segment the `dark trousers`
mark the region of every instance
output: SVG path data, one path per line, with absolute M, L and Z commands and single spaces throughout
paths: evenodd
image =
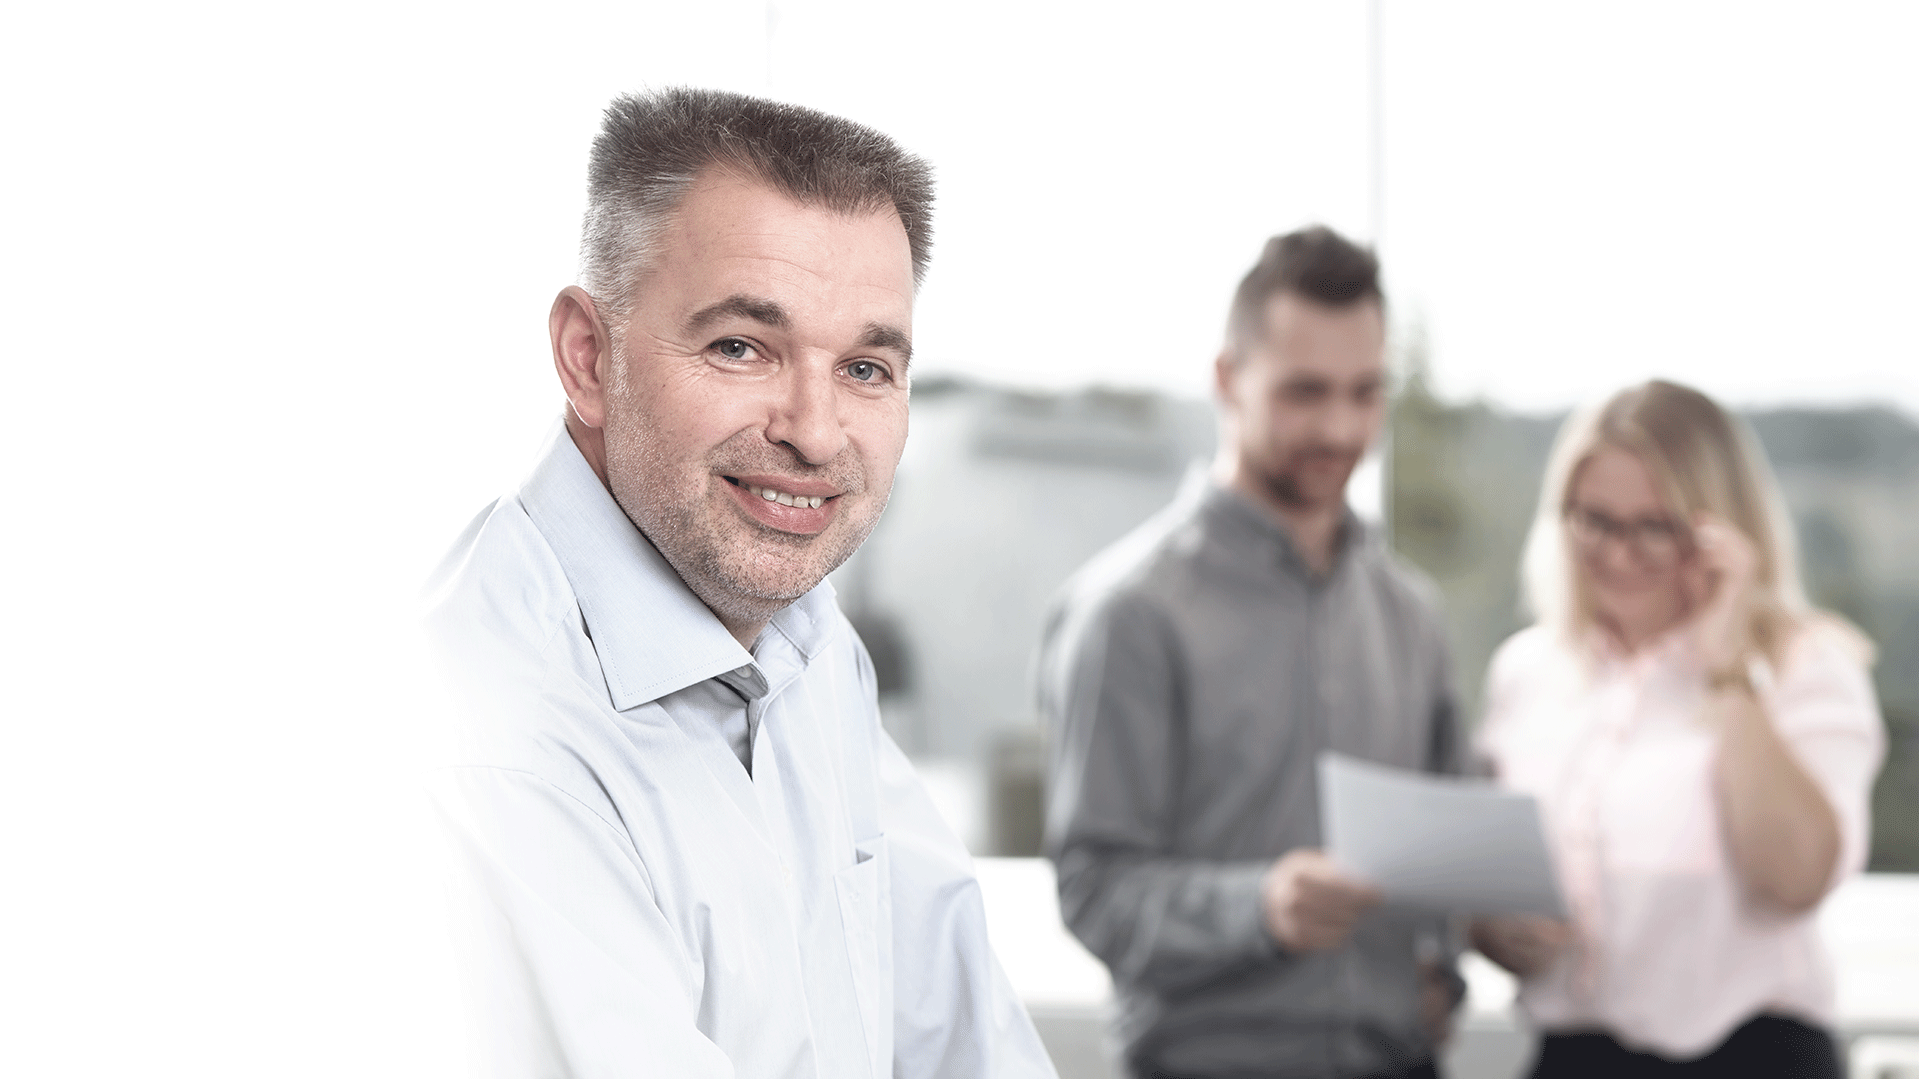
M 1704 1057 L 1687 1061 L 1672 1061 L 1655 1055 L 1628 1050 L 1604 1033 L 1549 1034 L 1544 1037 L 1530 1079 L 1736 1079 L 1841 1079 L 1842 1070 L 1834 1042 L 1827 1032 L 1795 1020 L 1773 1016 L 1759 1016 L 1738 1027 L 1724 1042 Z

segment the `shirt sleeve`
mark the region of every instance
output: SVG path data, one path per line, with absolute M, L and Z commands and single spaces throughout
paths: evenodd
M 1174 990 L 1214 979 L 1236 968 L 1273 960 L 1282 953 L 1265 928 L 1260 907 L 1260 883 L 1268 862 L 1220 862 L 1167 855 L 1178 764 L 1182 666 L 1173 629 L 1150 604 L 1122 599 L 1081 617 L 1065 607 L 1050 621 L 1040 657 L 1040 707 L 1052 737 L 1047 847 L 1057 866 L 1062 913 L 1069 928 L 1111 971 L 1116 981 Z
M 537 775 L 508 769 L 461 767 L 435 774 L 429 792 L 449 839 L 455 931 L 460 939 L 476 1051 L 472 1060 L 476 1074 L 501 1077 L 566 1076 L 582 1079 L 653 1074 L 719 1079 L 735 1075 L 733 1064 L 695 1027 L 700 993 L 699 977 L 654 899 L 651 880 L 623 834 L 590 807 Z
M 984 1079 L 991 1077 L 1054 1079 L 1054 1068 L 1039 1036 L 990 947 L 983 901 L 967 851 L 942 820 L 902 751 L 881 731 L 876 764 L 880 782 L 892 905 L 894 993 L 894 1074 L 897 1079 Z
M 1833 882 L 1863 869 L 1869 852 L 1869 796 L 1887 747 L 1883 723 L 1870 677 L 1833 630 L 1814 625 L 1796 641 L 1767 701 L 1777 731 L 1834 809 L 1840 828 L 1841 850 Z

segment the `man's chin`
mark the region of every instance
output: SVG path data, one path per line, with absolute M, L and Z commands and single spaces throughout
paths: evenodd
M 752 611 L 775 612 L 808 594 L 852 553 L 850 549 L 841 554 L 845 539 L 830 532 L 804 537 L 767 529 L 734 546 L 731 553 L 711 560 L 699 575 L 705 579 L 698 593 L 711 589 L 721 593 L 720 597 L 701 596 L 712 607 L 718 597 L 745 613 Z
M 730 560 L 717 567 L 717 576 L 745 599 L 770 602 L 791 602 L 815 587 L 833 567 L 820 566 L 810 550 L 776 549 L 772 551 L 760 550 L 748 558 Z
M 763 623 L 811 591 L 825 575 L 770 574 L 737 566 L 711 565 L 702 567 L 688 567 L 680 571 L 681 577 L 698 598 L 725 622 Z
M 1290 510 L 1303 513 L 1319 512 L 1344 506 L 1349 469 L 1335 481 L 1331 477 L 1319 478 L 1290 475 L 1269 483 L 1268 487 L 1279 502 Z
M 798 534 L 769 527 L 734 509 L 700 520 L 689 515 L 662 524 L 653 542 L 692 592 L 728 622 L 761 622 L 807 594 L 854 552 L 868 531 L 850 527 L 858 522 L 843 516 L 818 533 Z

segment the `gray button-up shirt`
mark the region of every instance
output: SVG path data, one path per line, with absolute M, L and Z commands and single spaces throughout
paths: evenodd
M 1417 959 L 1443 949 L 1443 919 L 1384 907 L 1365 916 L 1344 948 L 1325 952 L 1289 954 L 1265 930 L 1259 903 L 1259 877 L 1284 852 L 1321 845 L 1315 759 L 1325 749 L 1406 768 L 1456 773 L 1462 761 L 1446 648 L 1427 585 L 1400 566 L 1358 519 L 1348 516 L 1334 568 L 1323 580 L 1312 574 L 1274 519 L 1217 485 L 1190 484 L 1174 504 L 1091 562 L 1069 583 L 1047 627 L 1040 658 L 1040 706 L 1052 740 L 1047 844 L 1057 865 L 1063 915 L 1075 935 L 1110 967 L 1120 996 L 1119 1032 L 1136 1071 L 1205 1076 L 1357 1076 L 1406 1068 L 1433 1053 L 1419 1022 Z

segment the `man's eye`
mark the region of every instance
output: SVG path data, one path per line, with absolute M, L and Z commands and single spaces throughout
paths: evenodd
M 751 356 L 753 352 L 753 346 L 747 341 L 737 338 L 727 338 L 719 341 L 711 346 L 712 350 L 724 358 L 730 360 L 742 360 Z
M 869 382 L 877 380 L 884 376 L 884 370 L 877 364 L 870 361 L 857 361 L 848 365 L 846 370 L 850 377 L 862 382 Z

